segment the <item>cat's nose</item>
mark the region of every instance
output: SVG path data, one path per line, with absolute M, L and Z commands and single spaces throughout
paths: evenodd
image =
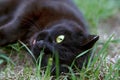
M 38 41 L 36 43 L 39 48 L 44 48 L 45 46 L 44 41 L 42 40 Z
M 41 41 L 37 41 L 37 43 L 36 43 L 39 49 L 42 50 L 47 54 L 51 54 L 52 52 L 50 48 L 50 46 L 51 45 L 47 44 L 48 43 L 43 40 L 39 40 Z

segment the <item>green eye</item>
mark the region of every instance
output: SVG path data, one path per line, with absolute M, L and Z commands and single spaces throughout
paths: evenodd
M 59 35 L 56 39 L 57 44 L 58 43 L 60 43 L 64 40 L 65 36 L 63 35 Z

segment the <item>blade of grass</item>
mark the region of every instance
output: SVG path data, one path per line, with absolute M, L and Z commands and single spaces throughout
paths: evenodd
M 16 64 L 8 57 L 4 54 L 2 53 L 0 53 L 0 57 L 2 60 L 3 62 L 4 60 L 13 64 L 14 65 Z
M 75 73 L 74 73 L 72 68 L 68 66 L 68 68 L 71 74 L 71 80 L 77 80 L 76 75 L 75 77 Z
M 36 58 L 35 57 L 31 51 L 23 42 L 19 40 L 19 42 L 23 45 L 33 58 L 36 63 Z
M 43 49 L 40 53 L 40 54 L 37 60 L 36 61 L 36 65 L 37 69 L 36 67 L 37 71 L 36 70 L 38 80 L 41 80 L 42 78 L 41 74 L 40 76 L 41 68 L 42 58 L 44 54 L 44 50 Z
M 20 52 L 23 47 L 24 46 L 22 46 L 18 43 L 13 44 L 7 45 L 10 47 L 15 50 L 15 51 Z
M 1 64 L 5 61 L 3 59 L 0 59 L 0 64 Z
M 91 55 L 88 61 L 87 68 L 85 69 L 89 69 L 89 68 L 91 65 L 93 58 L 95 54 L 95 52 L 97 49 L 97 45 L 96 43 L 93 49 L 92 47 L 91 54 Z
M 51 69 L 53 60 L 52 58 L 49 58 L 47 68 L 45 72 L 44 79 L 45 80 L 49 80 L 50 78 Z
M 120 60 L 119 60 L 115 63 L 117 64 L 111 65 L 109 67 L 108 74 L 105 75 L 105 80 L 109 80 L 107 79 L 111 80 L 109 79 L 115 80 L 119 80 L 120 78 L 120 71 L 119 73 L 120 69 Z
M 112 34 L 107 41 L 105 43 L 102 48 L 98 53 L 96 57 L 94 57 L 92 64 L 92 66 L 97 62 L 100 57 L 100 55 L 102 55 L 106 50 L 107 49 L 110 42 L 113 36 Z
M 113 43 L 120 43 L 120 39 L 115 39 L 110 41 Z
M 76 59 L 77 59 L 82 56 L 89 52 L 91 49 L 89 49 L 81 53 L 77 56 L 76 57 L 73 61 L 71 65 L 72 68 L 75 63 Z
M 59 71 L 60 73 L 59 68 L 59 57 L 57 52 L 55 52 L 55 60 L 56 72 L 56 80 L 58 80 L 59 76 Z

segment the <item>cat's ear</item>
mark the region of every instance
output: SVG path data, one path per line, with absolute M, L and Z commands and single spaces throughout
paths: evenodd
M 93 46 L 99 38 L 99 36 L 95 35 L 90 35 L 86 38 L 88 39 L 84 41 L 82 47 L 84 47 L 84 49 L 89 49 L 93 47 Z

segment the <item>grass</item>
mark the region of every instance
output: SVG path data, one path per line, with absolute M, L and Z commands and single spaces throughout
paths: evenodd
M 110 16 L 115 14 L 118 10 L 118 8 L 116 8 L 116 3 L 118 3 L 114 1 L 116 0 L 74 0 L 79 7 L 82 12 L 86 18 L 89 23 L 90 26 L 92 30 L 90 30 L 94 32 L 92 33 L 98 33 L 96 32 L 97 28 L 98 23 L 99 25 L 100 20 L 108 18 Z
M 56 77 L 56 79 L 59 80 L 68 80 L 69 77 L 72 80 L 120 80 L 120 59 L 116 60 L 116 62 L 108 61 L 110 59 L 107 59 L 109 54 L 112 50 L 111 51 L 111 45 L 118 45 L 120 44 L 120 38 L 116 39 L 113 39 L 114 35 L 110 35 L 105 41 L 102 40 L 100 41 L 94 46 L 92 54 L 94 55 L 94 57 L 92 61 L 90 57 L 90 59 L 88 64 L 86 68 L 83 65 L 83 68 L 81 70 L 77 69 L 76 73 L 69 67 L 67 68 L 71 71 L 69 73 L 62 75 L 58 76 L 58 73 Z M 3 64 L 3 62 L 7 62 L 8 63 L 6 68 L 3 69 L 2 70 L 0 66 L 0 80 L 50 80 L 55 77 L 51 76 L 50 77 L 51 60 L 50 60 L 48 65 L 46 71 L 43 71 L 41 67 L 41 60 L 40 61 L 39 59 L 39 64 L 34 65 L 32 62 L 31 58 L 28 58 L 28 54 L 26 57 L 24 50 L 25 49 L 29 52 L 32 57 L 34 58 L 34 57 L 29 49 L 25 44 L 19 41 L 19 42 L 13 45 L 9 45 L 9 46 L 2 49 L 3 50 L 8 51 L 6 52 L 11 54 L 9 55 L 5 55 L 4 53 L 0 53 L 0 64 Z M 81 10 L 88 21 L 93 32 L 93 33 L 97 33 L 97 26 L 101 20 L 106 19 L 110 16 L 113 16 L 118 10 L 119 3 L 117 7 L 116 4 L 115 0 L 79 0 L 75 0 L 75 1 Z M 85 52 L 83 52 L 83 53 L 77 56 L 78 57 L 85 54 Z M 14 57 L 16 59 L 12 59 L 12 56 L 14 55 L 18 55 Z M 43 55 L 40 55 L 40 59 L 41 59 L 42 56 Z M 59 71 L 58 69 L 56 73 L 60 72 Z M 56 65 L 58 62 L 59 61 L 56 61 Z M 112 48 L 114 49 L 115 46 L 113 47 Z M 116 0 L 116 1 L 120 1 L 118 0 Z M 36 59 L 35 61 L 37 61 Z M 22 63 L 22 67 L 21 65 Z M 20 45 L 21 44 L 23 45 Z
M 93 54 L 95 54 L 95 57 L 94 57 L 92 62 L 90 59 L 89 63 L 86 68 L 84 67 L 83 66 L 82 70 L 80 70 L 78 68 L 77 73 L 74 73 L 72 69 L 69 67 L 68 67 L 70 71 L 70 72 L 62 76 L 58 76 L 58 78 L 56 79 L 61 80 L 59 79 L 63 80 L 67 80 L 68 77 L 73 80 L 102 80 L 100 79 L 109 80 L 119 80 L 120 78 L 120 60 L 117 61 L 114 65 L 111 63 L 108 64 L 106 60 L 106 58 L 108 54 L 108 52 L 107 51 L 110 44 L 113 40 L 112 39 L 113 35 L 108 38 L 108 39 L 97 53 L 96 55 L 97 48 L 99 45 L 100 44 L 96 44 L 93 51 Z M 15 72 L 11 72 L 15 69 L 14 68 L 12 69 L 11 65 L 4 71 L 4 75 L 5 73 L 7 78 L 8 76 L 8 79 L 10 79 L 9 74 L 10 76 L 14 75 L 15 76 L 11 78 L 17 80 L 25 80 L 23 79 L 32 80 L 50 80 L 54 77 L 52 76 L 50 76 L 51 61 L 49 61 L 47 68 L 45 72 L 41 71 L 40 65 L 41 65 L 41 59 L 40 62 L 36 67 L 37 68 L 32 69 L 32 67 L 26 67 L 22 68 L 22 73 L 15 74 Z M 43 55 L 40 55 L 40 60 L 42 56 Z M 85 54 L 86 51 L 82 53 L 83 54 Z M 81 54 L 78 56 L 77 57 L 81 56 Z M 41 75 L 40 73 L 41 72 Z

